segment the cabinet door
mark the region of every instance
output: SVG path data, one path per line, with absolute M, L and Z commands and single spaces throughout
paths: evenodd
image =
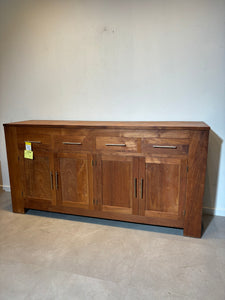
M 159 218 L 177 221 L 182 227 L 184 216 L 184 207 L 186 195 L 186 185 L 187 163 L 186 159 L 174 158 L 145 158 L 145 165 L 139 168 L 141 173 L 140 175 L 141 189 L 142 191 L 140 197 L 140 201 L 142 201 L 140 213 L 145 216 L 155 218 Z
M 98 181 L 97 187 L 98 191 L 97 190 L 98 199 L 100 199 L 100 210 L 107 212 L 118 213 L 131 215 L 132 214 L 138 214 L 138 194 L 137 190 L 138 172 L 138 158 L 134 157 L 115 155 L 101 155 L 98 161 L 98 167 L 99 173 L 94 177 L 97 177 Z
M 91 208 L 91 204 L 93 185 L 93 180 L 91 160 L 91 155 L 86 153 L 58 153 L 56 160 L 56 170 L 55 174 L 57 195 L 57 199 L 58 205 L 66 207 L 78 208 L 82 208 L 87 209 Z
M 22 152 L 21 153 L 22 168 L 24 176 L 23 177 L 23 182 L 24 190 L 23 192 L 25 201 L 28 207 L 32 204 L 40 204 L 40 208 L 52 205 L 55 205 L 55 196 L 53 184 L 53 172 L 52 174 L 53 166 L 53 156 L 50 152 L 44 151 L 35 151 L 34 149 L 33 159 L 27 159 L 23 157 Z

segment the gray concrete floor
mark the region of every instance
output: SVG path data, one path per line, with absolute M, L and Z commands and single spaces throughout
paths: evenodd
M 10 193 L 0 191 L 0 300 L 11 299 L 55 299 L 99 299 L 143 299 L 225 299 L 225 217 L 204 216 L 204 233 L 202 239 L 187 238 L 182 236 L 183 230 L 128 223 L 51 213 L 30 210 L 25 215 L 11 213 Z

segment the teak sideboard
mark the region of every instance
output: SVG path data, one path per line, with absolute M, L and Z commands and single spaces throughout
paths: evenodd
M 12 198 L 13 212 L 24 213 L 26 209 L 33 209 L 133 222 L 183 228 L 184 236 L 201 237 L 202 202 L 203 198 L 207 156 L 209 126 L 202 122 L 104 122 L 72 121 L 26 121 L 4 124 Z M 33 159 L 25 158 L 25 145 L 30 142 Z

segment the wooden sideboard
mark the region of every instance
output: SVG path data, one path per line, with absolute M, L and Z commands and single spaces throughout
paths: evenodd
M 207 155 L 209 127 L 204 122 L 98 122 L 76 121 L 26 121 L 4 124 L 12 198 L 13 212 L 24 213 L 26 209 L 34 209 L 125 221 L 173 227 L 183 228 L 184 236 L 201 237 L 202 202 L 203 198 Z M 33 159 L 24 158 L 25 142 L 30 142 L 33 154 Z

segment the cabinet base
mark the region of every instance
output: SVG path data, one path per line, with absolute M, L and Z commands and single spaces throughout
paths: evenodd
M 143 224 L 160 226 L 167 227 L 177 228 L 182 229 L 184 228 L 183 223 L 182 221 L 173 220 L 165 219 L 149 218 L 149 217 L 134 215 L 127 215 L 118 213 L 106 212 L 91 210 L 84 210 L 79 208 L 63 207 L 57 207 L 59 206 L 51 207 L 43 206 L 41 207 L 35 203 L 30 202 L 28 206 L 22 210 L 21 209 L 21 213 L 25 212 L 29 209 L 52 212 L 74 215 L 90 217 L 97 218 L 113 220 L 129 222 Z

